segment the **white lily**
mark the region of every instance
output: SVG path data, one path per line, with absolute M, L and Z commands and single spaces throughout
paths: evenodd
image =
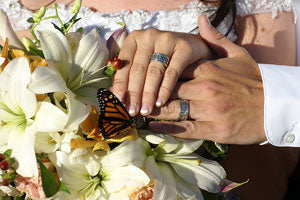
M 222 188 L 222 184 L 225 178 L 226 174 L 224 170 L 217 162 L 206 159 L 198 155 L 192 153 L 200 147 L 203 141 L 199 140 L 192 140 L 175 138 L 170 136 L 158 134 L 150 134 L 149 133 L 144 137 L 149 142 L 158 146 L 150 150 L 147 154 L 148 156 L 146 160 L 146 170 L 155 181 L 154 186 L 154 199 L 161 200 L 171 200 L 179 198 L 184 199 L 203 199 L 201 192 L 199 188 L 215 193 L 219 192 Z
M 25 50 L 25 48 L 24 46 L 17 36 L 12 27 L 7 15 L 5 11 L 0 8 L 0 36 L 4 42 L 7 37 L 9 40 L 10 46 L 12 46 L 14 48 L 19 48 Z
M 82 122 L 86 118 L 90 111 L 90 107 L 85 105 L 85 104 L 97 106 L 96 92 L 99 87 L 108 88 L 111 84 L 111 79 L 103 74 L 108 57 L 108 50 L 96 30 L 92 30 L 86 35 L 82 37 L 80 33 L 72 33 L 66 36 L 56 29 L 43 29 L 38 31 L 42 48 L 47 62 L 50 67 L 38 67 L 34 72 L 32 76 L 33 77 L 29 88 L 36 93 L 59 92 L 66 92 L 68 97 L 69 113 L 68 127 L 75 126 Z M 50 85 L 51 91 L 42 90 L 44 85 Z M 38 78 L 43 76 L 43 79 Z
M 19 165 L 18 166 L 17 172 L 24 177 L 38 176 L 38 172 L 34 148 L 35 137 L 37 132 L 43 132 L 60 131 L 65 127 L 67 120 L 67 115 L 55 106 L 47 102 L 41 102 L 37 103 L 35 94 L 28 90 L 27 85 L 29 84 L 31 76 L 29 65 L 27 60 L 25 57 L 22 57 L 11 60 L 0 75 L 0 118 L 1 122 L 0 127 L 0 132 L 1 144 L 6 145 L 8 149 L 12 149 L 12 156 L 15 157 Z
M 54 152 L 56 153 L 49 154 L 50 160 L 55 164 L 57 168 L 62 181 L 70 191 L 73 199 L 80 196 L 90 200 L 99 199 L 108 199 L 112 200 L 117 196 L 119 200 L 126 199 L 133 192 L 144 186 L 148 185 L 150 181 L 148 177 L 144 171 L 133 165 L 128 165 L 116 167 L 112 169 L 105 169 L 107 170 L 100 169 L 96 175 L 91 175 L 88 171 L 84 164 L 79 162 L 78 160 L 74 160 L 71 155 L 60 151 Z

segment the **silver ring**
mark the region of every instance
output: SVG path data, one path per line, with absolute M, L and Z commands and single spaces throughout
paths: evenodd
M 160 53 L 154 53 L 151 57 L 150 61 L 151 60 L 152 61 L 156 61 L 161 63 L 166 67 L 168 66 L 170 59 L 167 55 Z
M 181 100 L 183 99 L 179 100 L 179 116 L 177 120 L 178 121 L 184 121 L 188 119 L 189 111 L 189 102 L 186 100 Z

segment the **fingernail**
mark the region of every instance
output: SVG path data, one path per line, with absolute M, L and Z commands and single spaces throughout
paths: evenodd
M 145 104 L 143 104 L 141 109 L 140 112 L 140 113 L 144 115 L 147 114 L 148 114 L 149 110 L 149 106 Z
M 211 24 L 211 22 L 208 15 L 206 15 L 207 22 L 209 26 L 213 26 Z
M 129 106 L 129 111 L 128 111 L 130 115 L 134 115 L 136 112 L 136 106 L 132 104 Z
M 163 106 L 162 105 L 162 100 L 160 99 L 159 98 L 156 102 L 156 106 L 159 107 Z
M 122 102 L 124 95 L 124 94 L 120 92 L 118 93 L 116 93 L 115 95 L 122 103 L 123 101 Z

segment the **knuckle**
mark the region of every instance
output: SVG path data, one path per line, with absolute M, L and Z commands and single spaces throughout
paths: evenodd
M 152 64 L 149 68 L 149 71 L 148 72 L 150 76 L 155 77 L 162 77 L 164 74 L 164 69 L 160 66 L 156 64 Z
M 207 61 L 203 63 L 202 63 L 200 68 L 202 73 L 205 74 L 211 74 L 216 73 L 218 69 L 217 66 L 215 66 L 212 62 L 208 61 Z
M 222 101 L 223 102 L 219 101 L 216 101 L 212 103 L 212 108 L 215 114 L 216 112 L 219 116 L 220 117 L 224 117 L 225 114 L 229 112 L 228 111 L 231 109 L 231 105 L 226 102 Z
M 178 107 L 175 101 L 171 101 L 173 102 L 168 103 L 166 106 L 162 107 L 164 113 L 170 114 L 174 113 L 178 113 L 176 112 L 178 108 Z
M 178 38 L 176 43 L 178 47 L 178 49 L 184 49 L 185 53 L 187 54 L 191 54 L 193 51 L 193 49 L 189 42 L 186 42 L 188 41 L 182 38 Z
M 128 36 L 129 38 L 139 36 L 137 35 L 141 34 L 142 31 L 140 30 L 135 30 L 131 32 Z
M 171 66 L 169 69 L 168 67 L 164 75 L 166 79 L 176 80 L 178 79 L 180 75 L 178 71 L 179 70 L 173 69 Z
M 167 100 L 167 97 L 170 93 L 171 95 L 172 90 L 170 88 L 163 85 L 161 85 L 160 88 L 160 96 L 163 100 Z
M 130 74 L 133 75 L 131 74 L 140 75 L 144 75 L 146 71 L 146 68 L 143 64 L 139 63 L 133 63 L 130 69 Z
M 198 89 L 204 94 L 205 94 L 209 97 L 215 97 L 217 96 L 219 92 L 220 84 L 212 80 L 203 80 L 203 81 L 199 83 L 198 87 L 199 87 Z
M 175 37 L 174 34 L 173 34 L 169 32 L 162 32 L 159 37 L 159 38 L 161 41 L 161 42 L 165 43 L 169 43 L 170 41 L 174 41 Z
M 120 89 L 120 87 L 125 85 L 125 81 L 123 79 L 115 77 L 113 81 L 113 85 L 115 89 L 116 88 L 117 91 L 119 87 Z
M 146 101 L 148 102 L 150 99 L 154 99 L 156 96 L 156 95 L 155 91 L 147 90 L 143 92 L 143 102 L 147 102 Z
M 156 36 L 156 33 L 157 35 L 160 31 L 157 29 L 153 28 L 149 28 L 146 30 L 144 30 L 145 36 L 148 38 L 154 38 L 152 37 Z
M 134 100 L 139 98 L 140 94 L 140 93 L 134 90 L 128 90 L 127 95 L 129 97 L 130 101 Z M 130 102 L 133 103 L 135 102 Z
M 193 138 L 193 133 L 195 132 L 195 128 L 194 123 L 193 123 L 190 121 L 186 121 L 185 124 L 185 134 L 187 138 Z

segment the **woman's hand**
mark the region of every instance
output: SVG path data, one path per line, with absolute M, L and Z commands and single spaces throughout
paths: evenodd
M 186 82 L 178 82 L 170 99 L 184 99 L 189 101 L 189 120 L 177 122 L 153 122 L 149 124 L 149 128 L 156 132 L 168 134 L 179 137 L 210 140 L 222 143 L 233 144 L 252 144 L 266 141 L 263 119 L 264 111 L 264 98 L 262 81 L 258 66 L 245 49 L 233 44 L 211 27 L 204 26 L 202 32 L 200 31 L 202 37 L 211 44 L 212 49 L 227 55 L 226 58 L 219 59 L 214 61 L 203 61 L 185 69 L 180 78 Z M 179 100 L 171 100 L 166 106 L 159 108 L 155 108 L 151 116 L 155 118 L 166 120 L 177 120 L 179 116 Z M 199 20 L 204 20 L 203 17 Z
M 134 116 L 140 112 L 143 115 L 151 114 L 154 104 L 159 107 L 164 105 L 169 98 L 180 75 L 185 67 L 201 59 L 206 59 L 210 57 L 210 52 L 207 46 L 200 38 L 200 36 L 196 35 L 181 33 L 160 31 L 152 28 L 141 31 L 134 31 L 126 38 L 119 54 L 119 58 L 123 61 L 124 67 L 116 72 L 113 83 L 113 92 L 124 104 L 126 101 L 126 106 L 130 114 Z M 171 59 L 167 67 L 162 63 L 155 61 L 149 61 L 153 53 L 161 53 L 166 55 Z

